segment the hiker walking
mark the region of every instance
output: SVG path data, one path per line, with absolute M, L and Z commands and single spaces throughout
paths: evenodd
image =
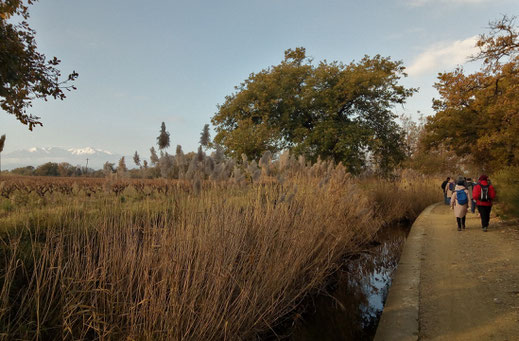
M 465 185 L 466 182 L 464 177 L 460 176 L 457 179 L 456 185 L 450 199 L 450 205 L 454 212 L 457 221 L 458 231 L 464 230 L 466 228 L 465 224 L 466 220 L 466 216 L 468 208 L 469 198 L 469 191 Z
M 450 179 L 445 188 L 445 194 L 447 198 L 446 204 L 449 205 L 451 204 L 451 197 L 455 190 L 455 184 L 454 179 L 452 179 L 448 178 Z
M 469 192 L 469 196 L 470 206 L 471 213 L 475 213 L 476 202 L 473 198 L 472 196 L 475 183 L 473 182 L 472 178 L 467 178 L 466 183 L 466 188 L 467 188 Z
M 447 199 L 446 189 L 446 185 L 449 183 L 450 177 L 447 177 L 445 181 L 442 182 L 441 186 L 443 193 L 444 197 L 444 201 L 445 205 L 448 205 L 449 203 Z
M 483 231 L 486 232 L 489 224 L 490 214 L 492 206 L 492 200 L 494 200 L 496 194 L 494 187 L 490 183 L 488 179 L 487 175 L 481 175 L 477 184 L 474 186 L 472 198 L 476 201 L 477 208 L 480 214 L 482 227 Z

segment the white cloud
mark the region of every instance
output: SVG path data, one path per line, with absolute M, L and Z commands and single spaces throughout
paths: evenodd
M 451 69 L 460 64 L 464 64 L 468 59 L 469 57 L 477 52 L 477 48 L 474 46 L 479 36 L 473 36 L 464 40 L 459 40 L 451 42 L 443 42 L 434 44 L 418 55 L 406 71 L 411 76 L 415 76 L 424 74 L 430 72 L 436 73 Z

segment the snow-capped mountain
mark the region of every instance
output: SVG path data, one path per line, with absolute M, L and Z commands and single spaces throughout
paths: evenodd
M 95 149 L 90 147 L 87 147 L 83 148 L 70 148 L 66 150 L 75 155 L 93 155 L 99 153 L 103 153 L 109 155 L 113 155 L 113 153 L 109 151 L 99 149 Z
M 47 162 L 67 162 L 73 165 L 86 166 L 88 158 L 88 168 L 101 169 L 106 161 L 116 163 L 122 156 L 105 150 L 89 147 L 79 148 L 45 147 L 33 147 L 33 148 L 5 153 L 1 154 L 2 169 L 11 169 L 19 167 L 32 166 L 36 167 Z

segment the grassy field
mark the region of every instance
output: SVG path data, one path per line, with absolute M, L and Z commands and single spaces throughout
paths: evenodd
M 376 179 L 353 179 L 340 166 L 328 168 L 326 174 L 316 174 L 308 170 L 294 173 L 282 180 L 266 179 L 252 183 L 226 181 L 193 183 L 184 181 L 86 180 L 35 178 L 0 178 L 0 337 L 4 339 L 115 339 L 214 340 L 253 339 L 271 330 L 295 313 L 302 298 L 320 289 L 346 256 L 361 252 L 383 225 L 398 220 L 413 220 L 425 206 L 442 199 L 437 185 L 409 173 L 392 182 Z

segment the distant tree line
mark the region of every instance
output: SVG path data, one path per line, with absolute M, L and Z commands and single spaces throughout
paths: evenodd
M 8 172 L 11 174 L 27 176 L 50 176 L 73 177 L 82 176 L 97 177 L 101 177 L 105 175 L 99 170 L 95 170 L 91 168 L 87 168 L 78 166 L 74 166 L 69 163 L 65 162 L 58 163 L 52 162 L 48 162 L 36 167 L 33 166 L 17 167 Z
M 228 178 L 233 172 L 236 165 L 235 161 L 225 155 L 222 147 L 211 143 L 209 128 L 209 124 L 204 125 L 200 139 L 200 145 L 197 152 L 184 153 L 181 145 L 177 145 L 174 154 L 170 154 L 167 150 L 170 146 L 171 142 L 171 135 L 166 129 L 166 124 L 162 122 L 157 140 L 158 152 L 153 145 L 150 149 L 149 161 L 139 155 L 136 150 L 133 156 L 133 162 L 137 168 L 128 169 L 126 158 L 122 157 L 117 164 L 109 162 L 104 163 L 102 173 L 107 177 L 120 177 L 161 178 L 190 180 L 197 179 L 221 179 Z M 210 147 L 214 147 L 214 151 L 209 156 L 206 152 Z

